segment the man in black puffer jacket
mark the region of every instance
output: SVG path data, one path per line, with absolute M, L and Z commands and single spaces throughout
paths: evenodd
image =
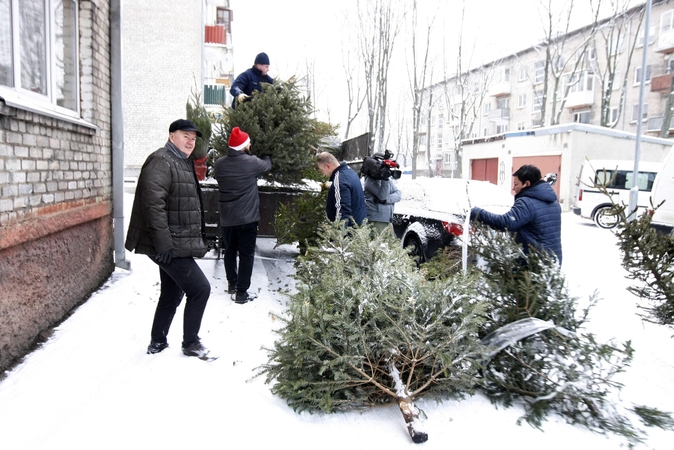
M 151 354 L 160 352 L 168 347 L 167 336 L 177 308 L 185 295 L 182 350 L 185 355 L 208 359 L 209 352 L 201 343 L 198 335 L 203 315 L 210 293 L 210 283 L 193 258 L 205 256 L 207 249 L 204 239 L 204 228 L 201 192 L 192 161 L 189 157 L 194 149 L 197 136 L 201 137 L 201 133 L 192 122 L 180 118 L 169 126 L 169 138 L 164 147 L 159 149 L 148 156 L 139 175 L 125 247 L 130 251 L 147 255 L 159 266 L 161 284 L 160 293 L 151 332 L 151 342 L 146 351 Z
M 543 180 L 539 169 L 532 165 L 523 165 L 513 175 L 513 189 L 516 195 L 514 204 L 510 211 L 502 215 L 494 214 L 477 207 L 472 208 L 470 217 L 479 221 L 499 231 L 508 231 L 515 234 L 515 241 L 522 245 L 524 253 L 528 252 L 530 246 L 546 251 L 557 259 L 558 263 L 562 264 L 561 229 L 561 207 L 557 199 L 557 195 L 549 184 Z

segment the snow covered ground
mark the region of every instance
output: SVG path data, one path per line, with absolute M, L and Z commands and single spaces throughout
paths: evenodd
M 283 311 L 286 298 L 281 291 L 292 289 L 292 259 L 297 250 L 289 245 L 273 250 L 273 239 L 259 239 L 251 290 L 259 292 L 259 298 L 245 305 L 234 304 L 226 293 L 223 260 L 203 259 L 198 262 L 212 282 L 212 292 L 202 326 L 202 342 L 221 358 L 209 363 L 181 354 L 182 308 L 178 311 L 169 338 L 170 347 L 158 355 L 145 354 L 151 322 L 158 295 L 158 268 L 146 257 L 128 253 L 132 271 L 116 270 L 109 281 L 56 330 L 51 338 L 0 381 L 0 448 L 9 450 L 161 449 L 294 448 L 399 449 L 403 448 L 444 449 L 500 448 L 505 449 L 616 449 L 625 447 L 622 438 L 598 435 L 554 417 L 545 422 L 542 431 L 515 422 L 522 414 L 522 408 L 498 409 L 480 394 L 459 402 L 449 399 L 439 403 L 429 399 L 416 402 L 425 414 L 424 428 L 430 439 L 424 444 L 412 444 L 398 408 L 394 405 L 373 410 L 335 414 L 297 414 L 280 399 L 273 396 L 262 378 L 253 378 L 253 369 L 267 361 L 263 347 L 273 344 L 276 324 L 270 313 Z M 639 300 L 625 290 L 629 284 L 620 265 L 620 256 L 613 234 L 567 212 L 563 216 L 564 269 L 572 293 L 584 301 L 596 289 L 602 299 L 592 312 L 589 329 L 602 340 L 631 340 L 636 351 L 633 365 L 619 378 L 625 385 L 619 399 L 627 405 L 647 405 L 674 413 L 674 345 L 672 329 L 642 322 L 636 314 Z M 664 450 L 674 448 L 674 433 L 650 428 L 647 443 L 636 448 Z M 129 206 L 133 197 L 128 193 L 125 201 Z

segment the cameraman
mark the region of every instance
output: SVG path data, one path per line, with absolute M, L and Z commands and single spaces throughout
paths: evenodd
M 401 200 L 401 193 L 395 184 L 392 178 L 382 179 L 376 179 L 366 174 L 364 178 L 364 193 L 368 222 L 380 233 L 389 226 L 394 213 L 394 204 Z

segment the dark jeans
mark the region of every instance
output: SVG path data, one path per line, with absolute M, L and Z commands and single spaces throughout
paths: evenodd
M 237 292 L 245 293 L 250 286 L 253 269 L 255 248 L 258 228 L 258 222 L 229 227 L 222 227 L 222 235 L 225 247 L 224 265 L 228 282 L 231 285 L 235 285 Z M 237 253 L 239 260 L 237 269 Z
M 170 263 L 166 264 L 159 263 L 161 284 L 160 295 L 154 317 L 151 333 L 151 339 L 155 342 L 166 343 L 169 330 L 177 308 L 181 303 L 183 296 L 186 296 L 183 321 L 183 347 L 199 340 L 198 336 L 204 311 L 211 292 L 211 287 L 208 280 L 193 258 L 188 257 L 184 258 L 173 258 Z

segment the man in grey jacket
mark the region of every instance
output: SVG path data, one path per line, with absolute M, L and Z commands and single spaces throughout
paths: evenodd
M 271 170 L 271 161 L 268 156 L 262 159 L 250 154 L 251 143 L 248 134 L 236 127 L 230 133 L 228 144 L 228 154 L 217 160 L 214 169 L 214 174 L 219 186 L 219 202 L 220 222 L 225 250 L 224 262 L 228 285 L 228 291 L 236 303 L 243 304 L 256 298 L 255 294 L 247 292 L 251 283 L 258 224 L 260 218 L 257 179 L 263 174 Z M 239 259 L 237 268 L 237 253 Z
M 159 298 L 151 331 L 151 342 L 147 349 L 148 354 L 159 353 L 168 347 L 167 337 L 175 312 L 183 297 L 187 296 L 184 311 L 182 351 L 185 355 L 210 360 L 209 352 L 201 343 L 198 335 L 204 311 L 210 295 L 210 283 L 194 260 L 205 255 L 208 250 L 204 241 L 201 193 L 192 161 L 189 157 L 194 150 L 196 138 L 202 134 L 191 121 L 180 119 L 170 124 L 168 140 L 164 146 L 148 156 L 139 174 L 125 246 L 127 250 L 149 256 L 159 267 L 161 285 Z
M 401 200 L 401 193 L 392 179 L 375 179 L 369 176 L 365 175 L 364 180 L 364 193 L 368 222 L 380 233 L 387 228 L 392 219 L 394 210 L 394 204 Z

